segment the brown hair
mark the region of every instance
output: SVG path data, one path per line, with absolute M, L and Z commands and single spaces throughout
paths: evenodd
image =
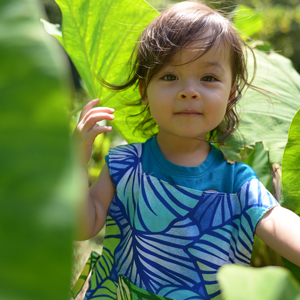
M 110 84 L 102 80 L 102 83 L 107 87 L 116 90 L 123 90 L 134 85 L 138 86 L 141 80 L 145 91 L 153 76 L 180 51 L 190 46 L 199 48 L 199 55 L 195 57 L 195 60 L 203 55 L 215 45 L 227 47 L 230 49 L 230 53 L 232 76 L 232 87 L 236 86 L 235 96 L 232 100 L 228 102 L 226 113 L 221 124 L 214 129 L 209 134 L 209 142 L 215 139 L 219 142 L 223 141 L 237 128 L 239 121 L 235 107 L 237 102 L 241 97 L 241 93 L 245 87 L 250 87 L 254 76 L 249 82 L 246 64 L 248 48 L 252 54 L 254 59 L 254 75 L 256 68 L 255 57 L 252 49 L 242 39 L 232 26 L 230 21 L 216 11 L 201 3 L 194 1 L 185 1 L 172 6 L 161 14 L 146 27 L 142 33 L 139 40 L 136 44 L 129 63 L 131 68 L 131 72 L 126 83 L 118 86 Z M 141 98 L 136 102 L 126 103 L 129 105 L 141 105 L 141 112 L 134 117 L 143 117 L 136 129 L 140 131 L 144 136 L 150 136 L 158 133 L 158 127 L 151 116 L 148 104 L 142 107 Z

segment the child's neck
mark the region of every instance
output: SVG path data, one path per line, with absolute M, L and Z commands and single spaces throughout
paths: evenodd
M 164 157 L 171 162 L 177 165 L 189 167 L 193 167 L 198 166 L 205 161 L 209 154 L 211 147 L 207 141 L 194 138 L 189 138 L 165 135 L 158 133 L 156 138 L 159 147 Z

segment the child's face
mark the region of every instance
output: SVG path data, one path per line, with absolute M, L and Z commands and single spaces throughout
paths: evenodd
M 184 137 L 199 138 L 206 138 L 206 134 L 218 126 L 224 118 L 228 101 L 232 92 L 232 74 L 230 62 L 229 49 L 222 47 L 214 46 L 206 53 L 196 60 L 184 65 L 181 65 L 192 60 L 198 54 L 190 50 L 185 50 L 175 55 L 171 62 L 163 67 L 151 80 L 142 100 L 143 104 L 149 103 L 150 111 L 153 118 L 159 127 L 159 134 L 166 134 Z M 141 95 L 143 90 L 143 86 L 141 84 L 140 89 Z

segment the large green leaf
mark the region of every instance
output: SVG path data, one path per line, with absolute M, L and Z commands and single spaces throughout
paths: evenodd
M 288 142 L 285 148 L 282 163 L 282 178 L 283 198 L 282 205 L 292 210 L 299 215 L 300 215 L 300 157 L 300 141 L 299 137 L 300 133 L 300 109 L 294 117 L 290 126 L 288 137 Z
M 119 131 L 128 142 L 138 141 L 142 139 L 139 136 L 133 137 L 133 130 L 135 127 L 135 121 L 127 125 L 126 118 L 129 114 L 134 114 L 140 111 L 140 107 L 128 107 L 123 105 L 124 100 L 131 101 L 139 98 L 139 94 L 137 90 L 129 89 L 122 93 L 116 93 L 102 87 L 99 81 L 99 76 L 103 78 L 110 83 L 117 84 L 122 84 L 127 78 L 129 74 L 128 62 L 135 44 L 141 32 L 158 14 L 150 5 L 142 0 L 137 0 L 133 1 L 127 0 L 56 0 L 61 9 L 63 15 L 62 34 L 62 40 L 65 49 L 75 65 L 89 92 L 91 97 L 100 99 L 99 105 L 112 107 L 116 109 L 114 124 L 115 129 Z
M 300 142 L 299 138 L 300 126 L 300 109 L 294 117 L 291 124 L 288 137 L 288 142 L 285 148 L 282 163 L 282 178 L 283 198 L 282 205 L 300 215 L 300 164 L 299 166 L 300 158 Z M 292 272 L 300 283 L 300 268 L 283 258 L 283 264 Z
M 248 268 L 236 265 L 226 265 L 218 270 L 218 278 L 224 299 L 235 300 L 280 300 L 300 300 L 300 289 L 298 284 L 288 271 L 281 267 Z
M 66 101 L 70 99 L 69 73 L 64 54 L 45 32 L 39 20 L 42 10 L 38 1 L 30 0 L 1 0 L 0 5 L 0 58 L 1 62 L 0 85 L 0 134 L 1 138 L 0 155 L 0 180 L 1 184 L 0 195 L 0 238 L 1 242 L 0 255 L 0 300 L 7 300 L 60 300 L 67 300 L 72 264 L 72 244 L 75 214 L 74 207 L 77 198 L 79 185 L 70 158 L 70 152 L 68 124 L 65 112 Z
M 239 114 L 241 118 L 240 126 L 234 134 L 227 140 L 225 145 L 221 148 L 227 158 L 231 161 L 239 161 L 248 156 L 254 149 L 256 143 L 261 141 L 263 143 L 265 150 L 269 151 L 269 158 L 270 164 L 277 163 L 281 164 L 282 156 L 287 140 L 288 132 L 291 121 L 296 112 L 300 106 L 300 76 L 293 67 L 291 61 L 278 54 L 272 52 L 268 54 L 258 50 L 254 50 L 257 60 L 257 73 L 253 84 L 258 87 L 266 89 L 274 94 L 266 93 L 270 96 L 271 101 L 264 95 L 249 88 L 238 105 Z M 253 68 L 253 60 L 250 55 L 249 60 L 249 71 L 251 76 Z

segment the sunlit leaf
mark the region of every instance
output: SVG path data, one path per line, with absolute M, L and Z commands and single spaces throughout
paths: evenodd
M 226 265 L 218 270 L 218 278 L 224 299 L 237 300 L 282 300 L 300 300 L 300 290 L 299 286 L 288 270 L 281 267 L 248 268 L 236 265 Z
M 142 31 L 158 14 L 150 5 L 142 0 L 137 0 L 133 1 L 127 0 L 89 0 L 56 0 L 62 11 L 63 16 L 62 35 L 64 47 L 76 67 L 86 86 L 92 98 L 100 98 L 100 106 L 108 106 L 116 109 L 113 125 L 123 136 L 128 142 L 142 140 L 139 136 L 133 137 L 133 130 L 136 124 L 132 122 L 129 126 L 126 122 L 126 116 L 139 112 L 141 108 L 137 107 L 127 107 L 123 105 L 124 100 L 131 101 L 139 98 L 139 94 L 138 90 L 129 89 L 122 93 L 116 93 L 102 87 L 99 81 L 99 76 L 103 78 L 110 83 L 117 84 L 122 84 L 127 78 L 129 74 L 129 68 L 127 63 L 130 57 L 136 41 Z
M 72 245 L 74 221 L 74 206 L 76 202 L 79 185 L 75 178 L 76 174 L 70 161 L 68 124 L 65 112 L 67 102 L 70 98 L 70 88 L 65 57 L 61 52 L 57 43 L 53 43 L 53 38 L 46 34 L 40 21 L 42 10 L 38 1 L 30 0 L 1 0 L 0 5 L 0 58 L 1 62 L 0 85 L 0 134 L 1 138 L 0 151 L 0 204 L 0 238 L 1 242 L 0 255 L 0 299 L 7 300 L 61 300 L 68 299 L 68 293 L 72 261 Z
M 257 33 L 262 29 L 263 25 L 263 17 L 261 13 L 244 5 L 238 5 L 234 12 L 234 26 L 239 32 L 243 39 L 246 40 L 250 37 Z

